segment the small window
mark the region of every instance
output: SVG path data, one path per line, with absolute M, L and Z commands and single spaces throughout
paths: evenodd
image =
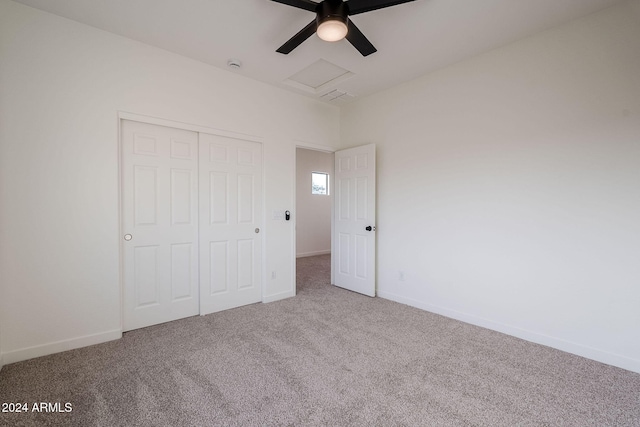
M 329 195 L 329 178 L 328 174 L 319 172 L 312 172 L 312 194 L 325 195 Z

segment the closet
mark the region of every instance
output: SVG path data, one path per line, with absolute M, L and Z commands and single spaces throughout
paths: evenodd
M 126 331 L 199 314 L 205 314 L 262 301 L 262 145 L 258 142 L 128 120 L 121 120 L 121 218 L 123 301 L 123 330 Z

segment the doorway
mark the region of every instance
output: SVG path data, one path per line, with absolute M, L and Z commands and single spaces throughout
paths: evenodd
M 296 155 L 296 254 L 297 258 L 331 253 L 331 237 L 332 185 L 334 170 L 334 154 L 320 151 L 302 148 L 296 148 Z
M 301 147 L 296 147 L 296 227 L 295 231 L 296 237 L 296 261 L 304 258 L 320 256 L 331 256 L 332 232 L 333 192 L 333 182 L 335 158 L 334 153 Z M 327 274 L 331 274 L 331 263 L 322 263 L 328 269 Z
M 327 249 L 311 246 L 314 250 L 309 250 L 309 245 L 315 245 L 323 241 L 317 236 L 327 236 L 326 228 L 322 229 L 314 221 L 319 210 L 315 202 L 319 200 L 325 200 L 330 209 L 329 251 L 331 260 L 330 283 L 337 286 L 372 297 L 376 295 L 376 145 L 369 144 L 331 152 L 303 147 L 296 147 L 296 207 L 302 225 L 299 228 L 296 221 L 296 258 L 326 253 Z M 333 170 L 331 174 L 317 170 L 316 157 L 322 158 L 324 152 L 326 170 Z M 312 199 L 313 196 L 325 197 L 325 199 Z

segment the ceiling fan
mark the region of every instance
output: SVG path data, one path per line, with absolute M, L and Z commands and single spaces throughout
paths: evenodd
M 316 13 L 316 18 L 279 48 L 275 51 L 284 54 L 288 54 L 313 34 L 317 32 L 319 37 L 326 41 L 336 41 L 346 38 L 364 57 L 378 51 L 358 28 L 354 25 L 349 16 L 397 5 L 416 0 L 349 0 L 345 2 L 341 0 L 324 0 L 318 3 L 308 0 L 271 0 L 273 1 Z

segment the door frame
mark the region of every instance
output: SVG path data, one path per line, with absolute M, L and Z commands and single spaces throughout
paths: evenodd
M 293 149 L 294 151 L 295 166 L 293 172 L 293 181 L 294 185 L 293 192 L 293 203 L 294 207 L 292 240 L 293 242 L 293 254 L 292 267 L 294 283 L 293 286 L 293 295 L 295 296 L 297 292 L 297 268 L 296 264 L 297 256 L 297 187 L 297 167 L 298 169 L 297 152 L 297 148 L 334 154 L 338 148 L 316 144 L 306 143 L 301 141 L 297 141 Z M 334 255 L 335 251 L 334 230 L 335 204 L 334 193 L 334 184 L 335 180 L 333 176 L 329 180 L 329 188 L 331 204 L 331 253 L 330 257 L 331 261 L 331 275 L 330 279 L 332 286 L 335 282 L 334 269 Z
M 118 215 L 118 276 L 119 286 L 120 332 L 124 329 L 124 241 L 122 237 L 124 232 L 123 227 L 123 195 L 122 142 L 122 121 L 126 120 L 202 133 L 256 142 L 262 145 L 264 154 L 265 141 L 263 137 L 188 123 L 122 111 L 117 111 L 117 155 Z M 265 245 L 266 239 L 262 238 L 261 270 L 261 292 L 262 302 L 265 302 L 265 292 L 266 272 L 265 257 L 266 249 Z M 263 211 L 260 219 L 261 229 L 265 229 L 266 210 L 264 208 L 266 200 L 265 181 L 265 158 L 263 154 L 262 159 L 262 201 Z M 198 288 L 200 284 L 198 279 Z

